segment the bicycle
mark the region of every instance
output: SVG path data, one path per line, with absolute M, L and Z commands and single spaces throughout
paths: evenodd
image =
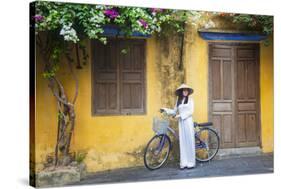
M 144 153 L 144 161 L 145 167 L 151 170 L 159 169 L 161 167 L 166 163 L 172 148 L 171 138 L 168 136 L 168 132 L 172 133 L 178 141 L 179 138 L 175 130 L 169 127 L 169 121 L 168 116 L 165 112 L 161 112 L 165 115 L 160 119 L 155 117 L 153 120 L 153 129 L 156 134 L 151 138 L 146 147 Z M 196 160 L 200 162 L 206 162 L 210 161 L 214 158 L 218 151 L 220 146 L 220 139 L 218 134 L 213 128 L 209 128 L 214 124 L 212 122 L 200 123 L 194 122 L 195 138 Z

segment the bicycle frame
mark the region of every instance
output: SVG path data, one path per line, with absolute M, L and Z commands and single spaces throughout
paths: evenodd
M 202 149 L 207 148 L 208 150 L 208 145 L 198 137 L 198 132 L 195 132 L 195 137 L 199 142 L 199 144 L 195 144 L 195 148 L 198 149 Z M 158 152 L 161 151 L 164 146 L 166 138 L 166 135 L 168 138 L 168 135 L 167 134 L 163 134 L 164 137 L 162 137 L 160 142 L 156 149 Z M 179 138 L 175 130 L 170 127 L 168 127 L 168 131 L 172 133 L 174 137 L 178 140 Z
M 207 144 L 199 138 L 198 133 L 199 132 L 195 131 L 195 139 L 198 139 L 196 140 L 200 142 L 197 145 L 195 142 L 195 148 L 198 149 L 202 149 L 207 148 L 208 150 L 208 144 Z M 160 142 L 156 149 L 157 151 L 161 151 L 164 146 L 166 138 L 167 137 L 168 137 L 167 133 L 162 135 L 166 137 L 162 137 Z M 167 130 L 168 128 L 168 132 L 172 133 L 173 136 L 178 140 L 179 140 L 179 137 L 176 131 L 170 127 L 168 125 Z M 168 115 L 165 113 L 163 114 L 161 114 L 163 119 L 168 119 Z M 195 123 L 194 126 L 195 128 L 198 127 L 197 123 Z
M 195 132 L 195 137 L 199 142 L 199 144 L 195 144 L 195 148 L 198 149 L 202 148 L 201 149 L 207 148 L 208 150 L 208 145 L 198 137 L 198 132 Z

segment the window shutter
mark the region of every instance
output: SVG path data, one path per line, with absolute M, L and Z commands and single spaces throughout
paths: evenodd
M 120 57 L 119 61 L 120 65 L 120 91 L 121 96 L 120 100 L 121 108 L 121 113 L 129 115 L 132 114 L 140 114 L 145 112 L 145 95 L 144 90 L 145 92 L 144 79 L 145 59 L 144 48 L 145 50 L 144 44 L 145 45 L 144 40 L 122 40 L 119 47 Z M 121 53 L 122 49 L 126 49 L 126 53 Z
M 94 78 L 92 80 L 94 84 L 92 94 L 94 94 L 94 98 L 92 98 L 93 109 L 95 114 L 117 114 L 120 112 L 119 107 L 118 74 L 118 62 L 116 53 L 117 45 L 117 41 L 111 40 L 105 45 L 96 41 L 93 42 L 93 65 L 92 69 L 94 69 L 92 73 Z
M 127 115 L 136 114 L 141 114 L 145 113 L 145 44 L 145 40 L 141 39 L 110 39 L 106 45 L 104 45 L 97 41 L 92 41 L 92 61 L 93 59 L 92 66 L 92 91 L 92 115 L 118 115 L 123 114 Z

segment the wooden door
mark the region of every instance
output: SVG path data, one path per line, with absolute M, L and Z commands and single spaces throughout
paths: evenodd
M 243 45 L 235 48 L 236 56 L 236 65 L 237 69 L 236 74 L 236 107 L 237 126 L 236 133 L 236 147 L 251 146 L 255 146 L 259 144 L 259 86 L 258 51 L 258 45 Z
M 209 119 L 214 122 L 214 127 L 219 131 L 221 139 L 221 148 L 229 148 L 245 146 L 257 146 L 259 139 L 258 135 L 259 121 L 258 90 L 259 86 L 257 81 L 258 77 L 258 46 L 256 45 L 227 44 L 211 43 L 209 46 Z
M 211 115 L 211 120 L 213 121 L 215 128 L 219 131 L 221 140 L 221 147 L 224 148 L 235 147 L 235 139 L 234 132 L 235 128 L 234 125 L 235 113 L 234 108 L 235 104 L 234 87 L 234 53 L 231 46 L 219 45 L 210 45 L 209 58 L 210 67 L 209 77 L 210 75 L 209 84 L 210 88 L 209 95 L 210 96 L 209 103 L 209 115 Z

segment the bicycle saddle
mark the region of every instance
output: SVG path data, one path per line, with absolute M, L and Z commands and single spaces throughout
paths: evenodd
M 194 125 L 201 126 L 210 126 L 214 124 L 212 122 L 208 122 L 200 123 L 194 122 Z

